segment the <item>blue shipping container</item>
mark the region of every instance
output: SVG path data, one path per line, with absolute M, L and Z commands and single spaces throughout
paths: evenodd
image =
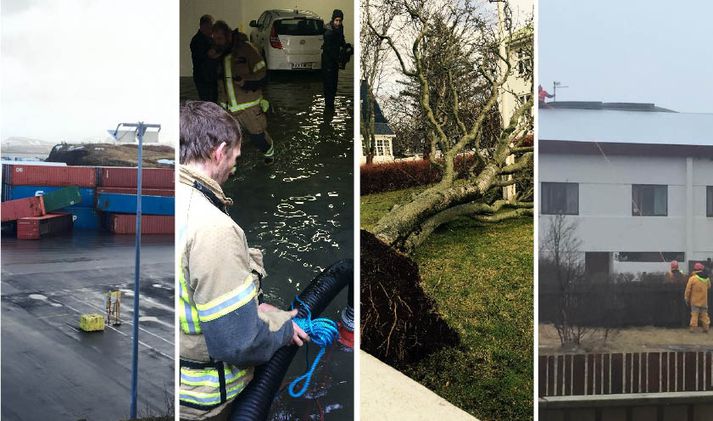
M 3 185 L 3 201 L 20 199 L 35 196 L 37 191 L 41 191 L 46 194 L 63 188 L 65 187 L 41 186 L 29 186 L 19 185 L 15 186 L 11 185 Z M 95 189 L 89 188 L 79 188 L 81 199 L 81 203 L 74 206 L 94 208 L 94 203 Z
M 115 213 L 136 214 L 136 196 L 129 194 L 103 193 L 99 193 L 97 196 L 96 208 L 101 211 Z M 175 198 L 170 196 L 152 196 L 142 195 L 142 213 L 148 215 L 174 215 L 175 211 Z
M 62 212 L 68 212 L 73 215 L 74 229 L 78 229 L 99 230 L 102 226 L 101 213 L 93 208 L 72 206 L 62 209 Z

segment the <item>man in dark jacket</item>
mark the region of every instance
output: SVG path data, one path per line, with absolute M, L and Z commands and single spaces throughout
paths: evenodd
M 199 98 L 204 101 L 217 102 L 218 97 L 217 84 L 217 73 L 218 57 L 212 46 L 212 36 L 213 17 L 209 15 L 205 15 L 200 18 L 200 25 L 199 29 L 192 39 L 190 45 L 193 68 L 193 79 L 198 92 Z
M 323 87 L 326 107 L 333 108 L 337 89 L 338 73 L 340 66 L 340 50 L 346 45 L 344 36 L 343 23 L 344 14 L 341 10 L 335 9 L 332 14 L 331 21 L 326 25 L 325 29 L 321 63 L 323 75 Z

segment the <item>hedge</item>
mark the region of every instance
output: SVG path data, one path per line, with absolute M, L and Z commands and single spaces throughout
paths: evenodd
M 398 190 L 419 186 L 433 184 L 439 182 L 442 177 L 442 172 L 436 165 L 432 165 L 430 161 L 420 159 L 411 161 L 402 161 L 378 164 L 365 164 L 360 167 L 361 195 L 365 195 L 383 192 Z M 476 158 L 472 154 L 457 157 L 455 163 L 459 178 L 465 177 L 469 165 L 471 165 Z

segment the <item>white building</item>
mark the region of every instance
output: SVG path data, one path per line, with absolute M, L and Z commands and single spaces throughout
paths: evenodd
M 382 111 L 378 101 L 375 98 L 374 109 L 375 124 L 374 131 L 375 141 L 373 163 L 394 162 L 393 143 L 395 135 Z M 358 139 L 357 149 L 361 151 L 361 156 L 360 163 L 365 164 L 367 159 L 366 154 L 366 142 L 362 139 L 363 135 L 362 133 Z M 364 101 L 366 98 L 366 83 L 362 81 L 360 87 L 361 109 L 363 114 L 365 109 Z
M 501 56 L 506 56 L 506 46 L 510 47 L 510 64 L 512 68 L 512 72 L 501 89 L 498 105 L 502 120 L 501 124 L 506 127 L 515 112 L 524 104 L 531 99 L 533 94 L 532 73 L 533 32 L 531 27 L 527 26 L 514 32 L 511 39 L 507 39 L 500 47 Z M 503 197 L 509 200 L 514 198 L 516 194 L 515 185 L 503 187 Z M 505 164 L 512 164 L 515 160 L 515 156 L 509 156 Z M 504 177 L 509 180 L 512 176 Z M 499 10 L 501 18 L 503 13 Z M 533 106 L 531 114 L 535 111 Z M 498 3 L 501 9 L 502 3 Z
M 541 243 L 552 216 L 562 212 L 578 222 L 577 234 L 588 273 L 621 273 L 662 272 L 668 270 L 670 260 L 676 259 L 682 262 L 681 268 L 687 272 L 694 261 L 704 261 L 713 256 L 713 130 L 713 114 L 692 114 L 671 112 L 648 104 L 552 103 L 539 110 L 539 224 Z

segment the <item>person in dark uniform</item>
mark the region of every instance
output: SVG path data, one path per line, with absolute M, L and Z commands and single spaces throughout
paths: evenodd
M 218 88 L 217 84 L 218 80 L 217 70 L 218 62 L 218 55 L 212 45 L 212 37 L 213 17 L 209 15 L 205 15 L 200 18 L 200 25 L 199 29 L 192 39 L 190 45 L 193 68 L 193 78 L 200 100 L 213 102 L 217 102 L 218 96 Z
M 333 108 L 337 89 L 338 73 L 340 66 L 340 52 L 346 45 L 344 35 L 343 22 L 344 14 L 340 9 L 334 9 L 331 20 L 325 27 L 324 39 L 322 49 L 321 63 L 323 75 L 323 87 L 326 107 Z

